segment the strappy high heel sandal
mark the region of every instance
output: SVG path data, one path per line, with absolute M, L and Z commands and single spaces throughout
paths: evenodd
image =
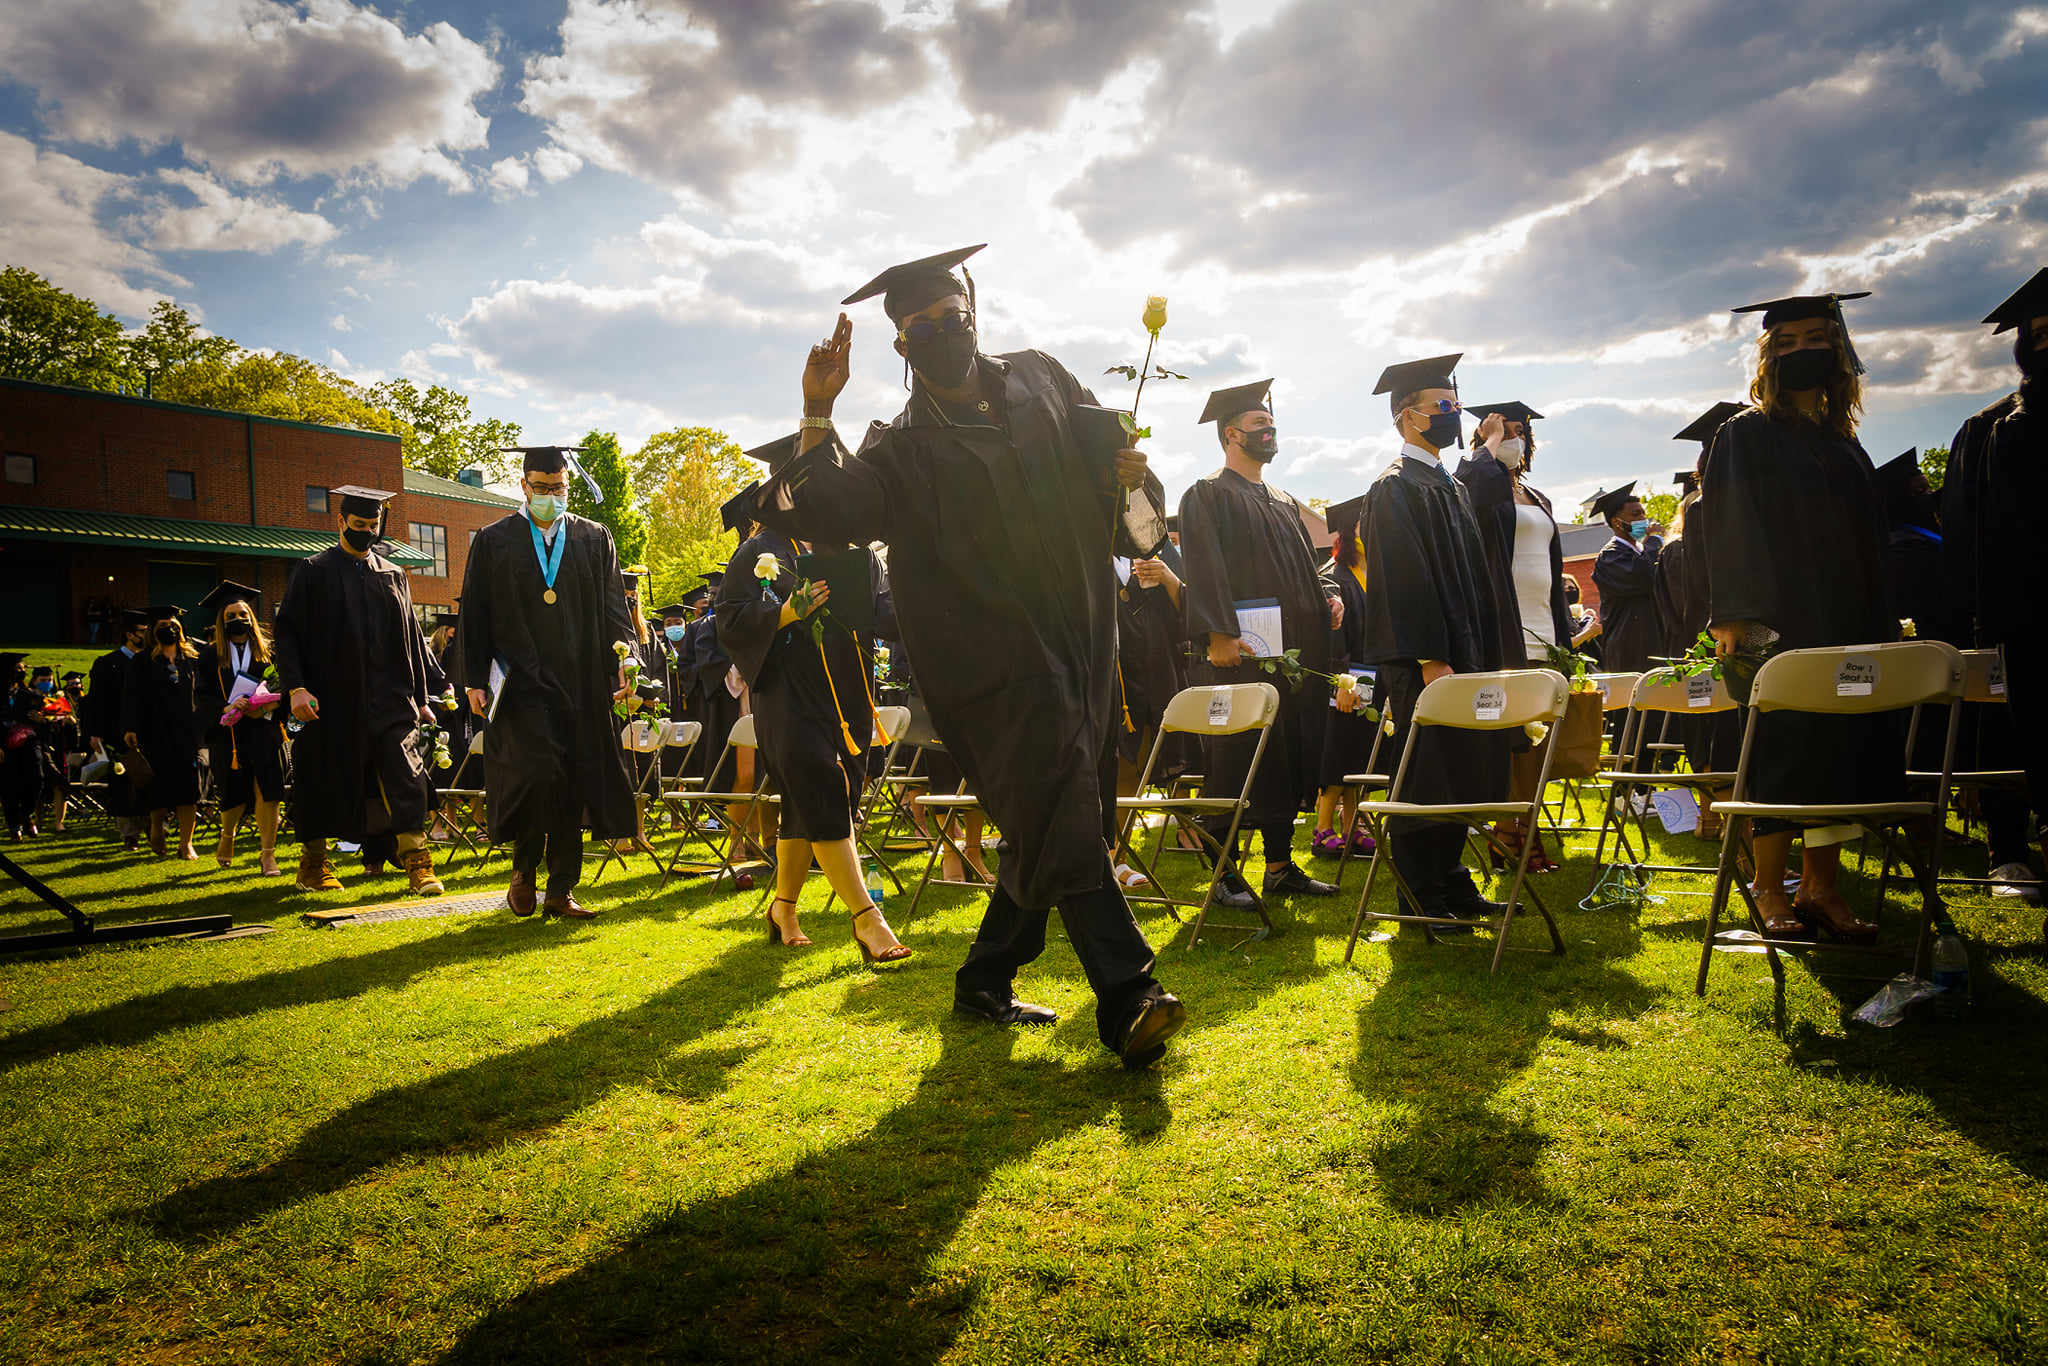
M 800 926 L 787 936 L 772 913 L 778 904 L 788 903 L 794 909 L 797 905 L 796 898 L 772 897 L 767 909 L 768 941 L 771 945 L 790 947 L 809 946 L 813 941 L 802 933 Z
M 1529 853 L 1528 868 L 1530 872 L 1542 874 L 1556 871 L 1560 866 L 1548 856 L 1539 830 L 1533 835 L 1534 843 Z
M 876 953 L 859 937 L 857 925 L 860 917 L 872 911 L 881 920 L 880 908 L 871 903 L 851 912 L 851 919 L 856 943 L 860 950 L 864 964 L 869 966 L 900 962 L 910 957 L 913 951 L 907 946 L 899 943 L 892 948 Z
M 1505 850 L 1489 842 L 1487 851 L 1492 871 L 1499 872 L 1511 868 L 1514 861 L 1520 858 L 1524 836 L 1517 822 L 1498 821 L 1492 827 L 1493 837 Z

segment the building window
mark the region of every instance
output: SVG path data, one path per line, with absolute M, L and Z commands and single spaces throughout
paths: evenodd
M 191 472 L 173 471 L 168 472 L 168 495 L 172 500 L 189 501 L 195 500 L 194 476 Z
M 434 563 L 432 570 L 422 570 L 421 573 L 444 578 L 448 576 L 447 528 L 442 525 L 416 523 L 408 523 L 409 540 L 414 549 L 433 557 Z
M 329 509 L 327 488 L 322 486 L 306 485 L 305 490 L 305 502 L 308 513 L 325 514 Z
M 30 454 L 7 454 L 4 458 L 4 479 L 7 484 L 35 485 L 36 481 L 36 457 Z

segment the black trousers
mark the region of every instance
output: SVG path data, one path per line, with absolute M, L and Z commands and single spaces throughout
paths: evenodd
M 1508 736 L 1500 732 L 1463 731 L 1448 727 L 1425 727 L 1417 737 L 1400 790 L 1394 794 L 1399 800 L 1428 804 L 1502 800 L 1507 792 Z M 1389 854 L 1412 896 L 1407 913 L 1433 914 L 1476 898 L 1479 893 L 1461 862 L 1466 825 L 1399 816 L 1388 819 Z M 1408 661 L 1391 661 L 1380 666 L 1380 681 L 1395 730 L 1388 743 L 1397 757 L 1405 751 L 1415 706 L 1423 687 L 1420 666 Z
M 2048 822 L 2048 646 L 2038 639 L 2006 641 L 2000 648 L 2005 672 L 2007 710 L 2019 754 L 2020 766 L 2025 770 L 2028 794 L 2037 823 Z
M 513 864 L 516 871 L 534 875 L 545 859 L 548 871 L 544 895 L 551 898 L 566 895 L 580 883 L 583 858 L 583 833 L 580 825 L 552 832 L 527 834 L 516 837 L 513 844 Z
M 1105 852 L 1099 888 L 1063 898 L 1057 908 L 1070 941 L 1096 996 L 1098 1036 L 1113 1051 L 1119 1030 L 1145 999 L 1162 993 L 1152 974 L 1155 958 L 1118 887 Z M 985 991 L 1007 1001 L 1016 971 L 1035 960 L 1043 951 L 1049 910 L 1021 908 L 999 884 L 991 897 L 973 945 L 955 980 L 962 992 Z

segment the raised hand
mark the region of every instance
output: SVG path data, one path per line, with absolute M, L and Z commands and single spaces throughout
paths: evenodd
M 810 349 L 802 378 L 802 390 L 806 416 L 826 416 L 850 377 L 850 352 L 852 325 L 847 315 L 841 312 L 832 336 Z

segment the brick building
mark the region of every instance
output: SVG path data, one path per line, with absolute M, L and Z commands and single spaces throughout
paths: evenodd
M 223 577 L 256 585 L 274 610 L 295 563 L 335 542 L 336 525 L 327 490 L 348 483 L 402 491 L 392 502 L 385 554 L 409 571 L 416 604 L 447 607 L 458 593 L 470 536 L 517 505 L 470 482 L 445 480 L 402 470 L 400 441 L 392 436 L 0 378 L 0 644 L 89 644 L 93 610 L 109 600 L 122 607 L 169 601 L 190 610 Z

